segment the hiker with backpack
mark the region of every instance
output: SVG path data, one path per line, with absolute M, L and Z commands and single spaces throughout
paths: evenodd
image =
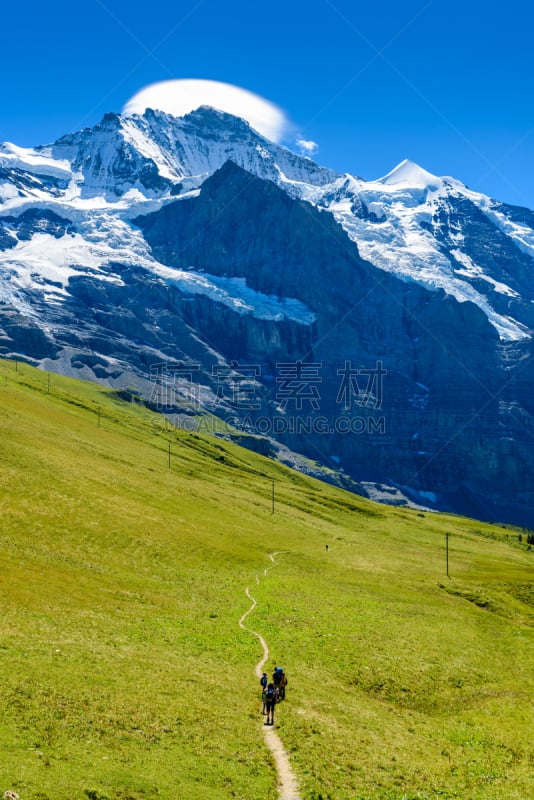
M 281 684 L 283 672 L 283 669 L 280 667 L 275 667 L 273 672 L 272 681 L 275 687 L 275 688 L 279 688 Z
M 281 699 L 285 699 L 286 688 L 288 683 L 287 678 L 285 671 L 282 671 L 281 676 L 280 687 L 279 691 Z
M 262 710 L 262 714 L 265 715 L 266 713 L 266 694 L 268 682 L 267 672 L 266 674 L 264 671 L 260 679 L 260 684 L 262 688 L 262 703 L 263 705 Z
M 265 692 L 265 706 L 266 710 L 267 718 L 264 725 L 274 725 L 274 709 L 276 702 L 276 694 L 275 687 L 273 683 L 269 683 Z
M 275 667 L 273 674 L 273 683 L 278 696 L 281 699 L 285 699 L 285 692 L 288 681 L 283 668 L 281 667 Z

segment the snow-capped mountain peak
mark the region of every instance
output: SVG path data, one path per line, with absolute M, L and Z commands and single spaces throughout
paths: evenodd
M 338 174 L 261 136 L 244 120 L 205 105 L 179 118 L 148 108 L 144 114 L 130 114 L 124 117 L 114 113 L 107 113 L 98 125 L 62 137 L 52 144 L 26 150 L 7 144 L 0 149 L 0 165 L 31 175 L 38 174 L 52 177 L 47 187 L 19 177 L 16 197 L 44 200 L 46 195 L 58 199 L 93 201 L 98 205 L 118 203 L 129 192 L 134 190 L 149 200 L 177 194 L 195 188 L 229 160 L 258 176 L 277 182 L 285 181 L 323 186 L 336 179 Z M 0 182 L 0 200 L 13 195 L 11 189 L 2 191 Z
M 386 186 L 394 186 L 403 185 L 411 187 L 424 188 L 437 188 L 443 180 L 429 172 L 414 162 L 408 159 L 404 159 L 392 170 L 383 177 L 375 181 Z

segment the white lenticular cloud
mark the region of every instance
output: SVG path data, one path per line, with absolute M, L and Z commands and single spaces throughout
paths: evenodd
M 224 112 L 243 118 L 257 131 L 271 141 L 279 142 L 290 132 L 291 124 L 285 112 L 274 104 L 258 95 L 234 85 L 210 80 L 183 79 L 164 81 L 152 84 L 139 91 L 122 108 L 122 115 L 142 114 L 149 108 L 180 117 L 202 106 L 210 106 Z
M 297 138 L 295 143 L 300 150 L 302 154 L 310 156 L 316 153 L 318 149 L 319 145 L 315 142 L 311 140 L 306 140 L 302 138 Z

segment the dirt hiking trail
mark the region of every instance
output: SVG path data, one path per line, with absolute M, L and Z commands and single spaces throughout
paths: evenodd
M 265 741 L 273 756 L 277 768 L 279 800 L 302 800 L 300 795 L 297 781 L 291 767 L 287 753 L 277 733 L 275 726 L 263 726 Z M 269 657 L 269 651 L 266 641 L 261 635 L 244 624 L 246 619 L 256 607 L 257 602 L 251 594 L 248 586 L 244 592 L 252 604 L 240 619 L 238 624 L 241 628 L 257 637 L 263 649 L 263 656 L 254 669 L 258 680 L 258 686 L 265 665 Z M 275 558 L 280 552 L 269 554 L 272 564 L 264 570 L 264 578 L 269 570 L 276 566 Z M 256 575 L 256 585 L 260 582 Z

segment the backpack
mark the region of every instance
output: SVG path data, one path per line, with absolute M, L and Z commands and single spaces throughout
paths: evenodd
M 265 694 L 265 698 L 267 702 L 275 702 L 275 693 L 274 688 L 268 688 Z

